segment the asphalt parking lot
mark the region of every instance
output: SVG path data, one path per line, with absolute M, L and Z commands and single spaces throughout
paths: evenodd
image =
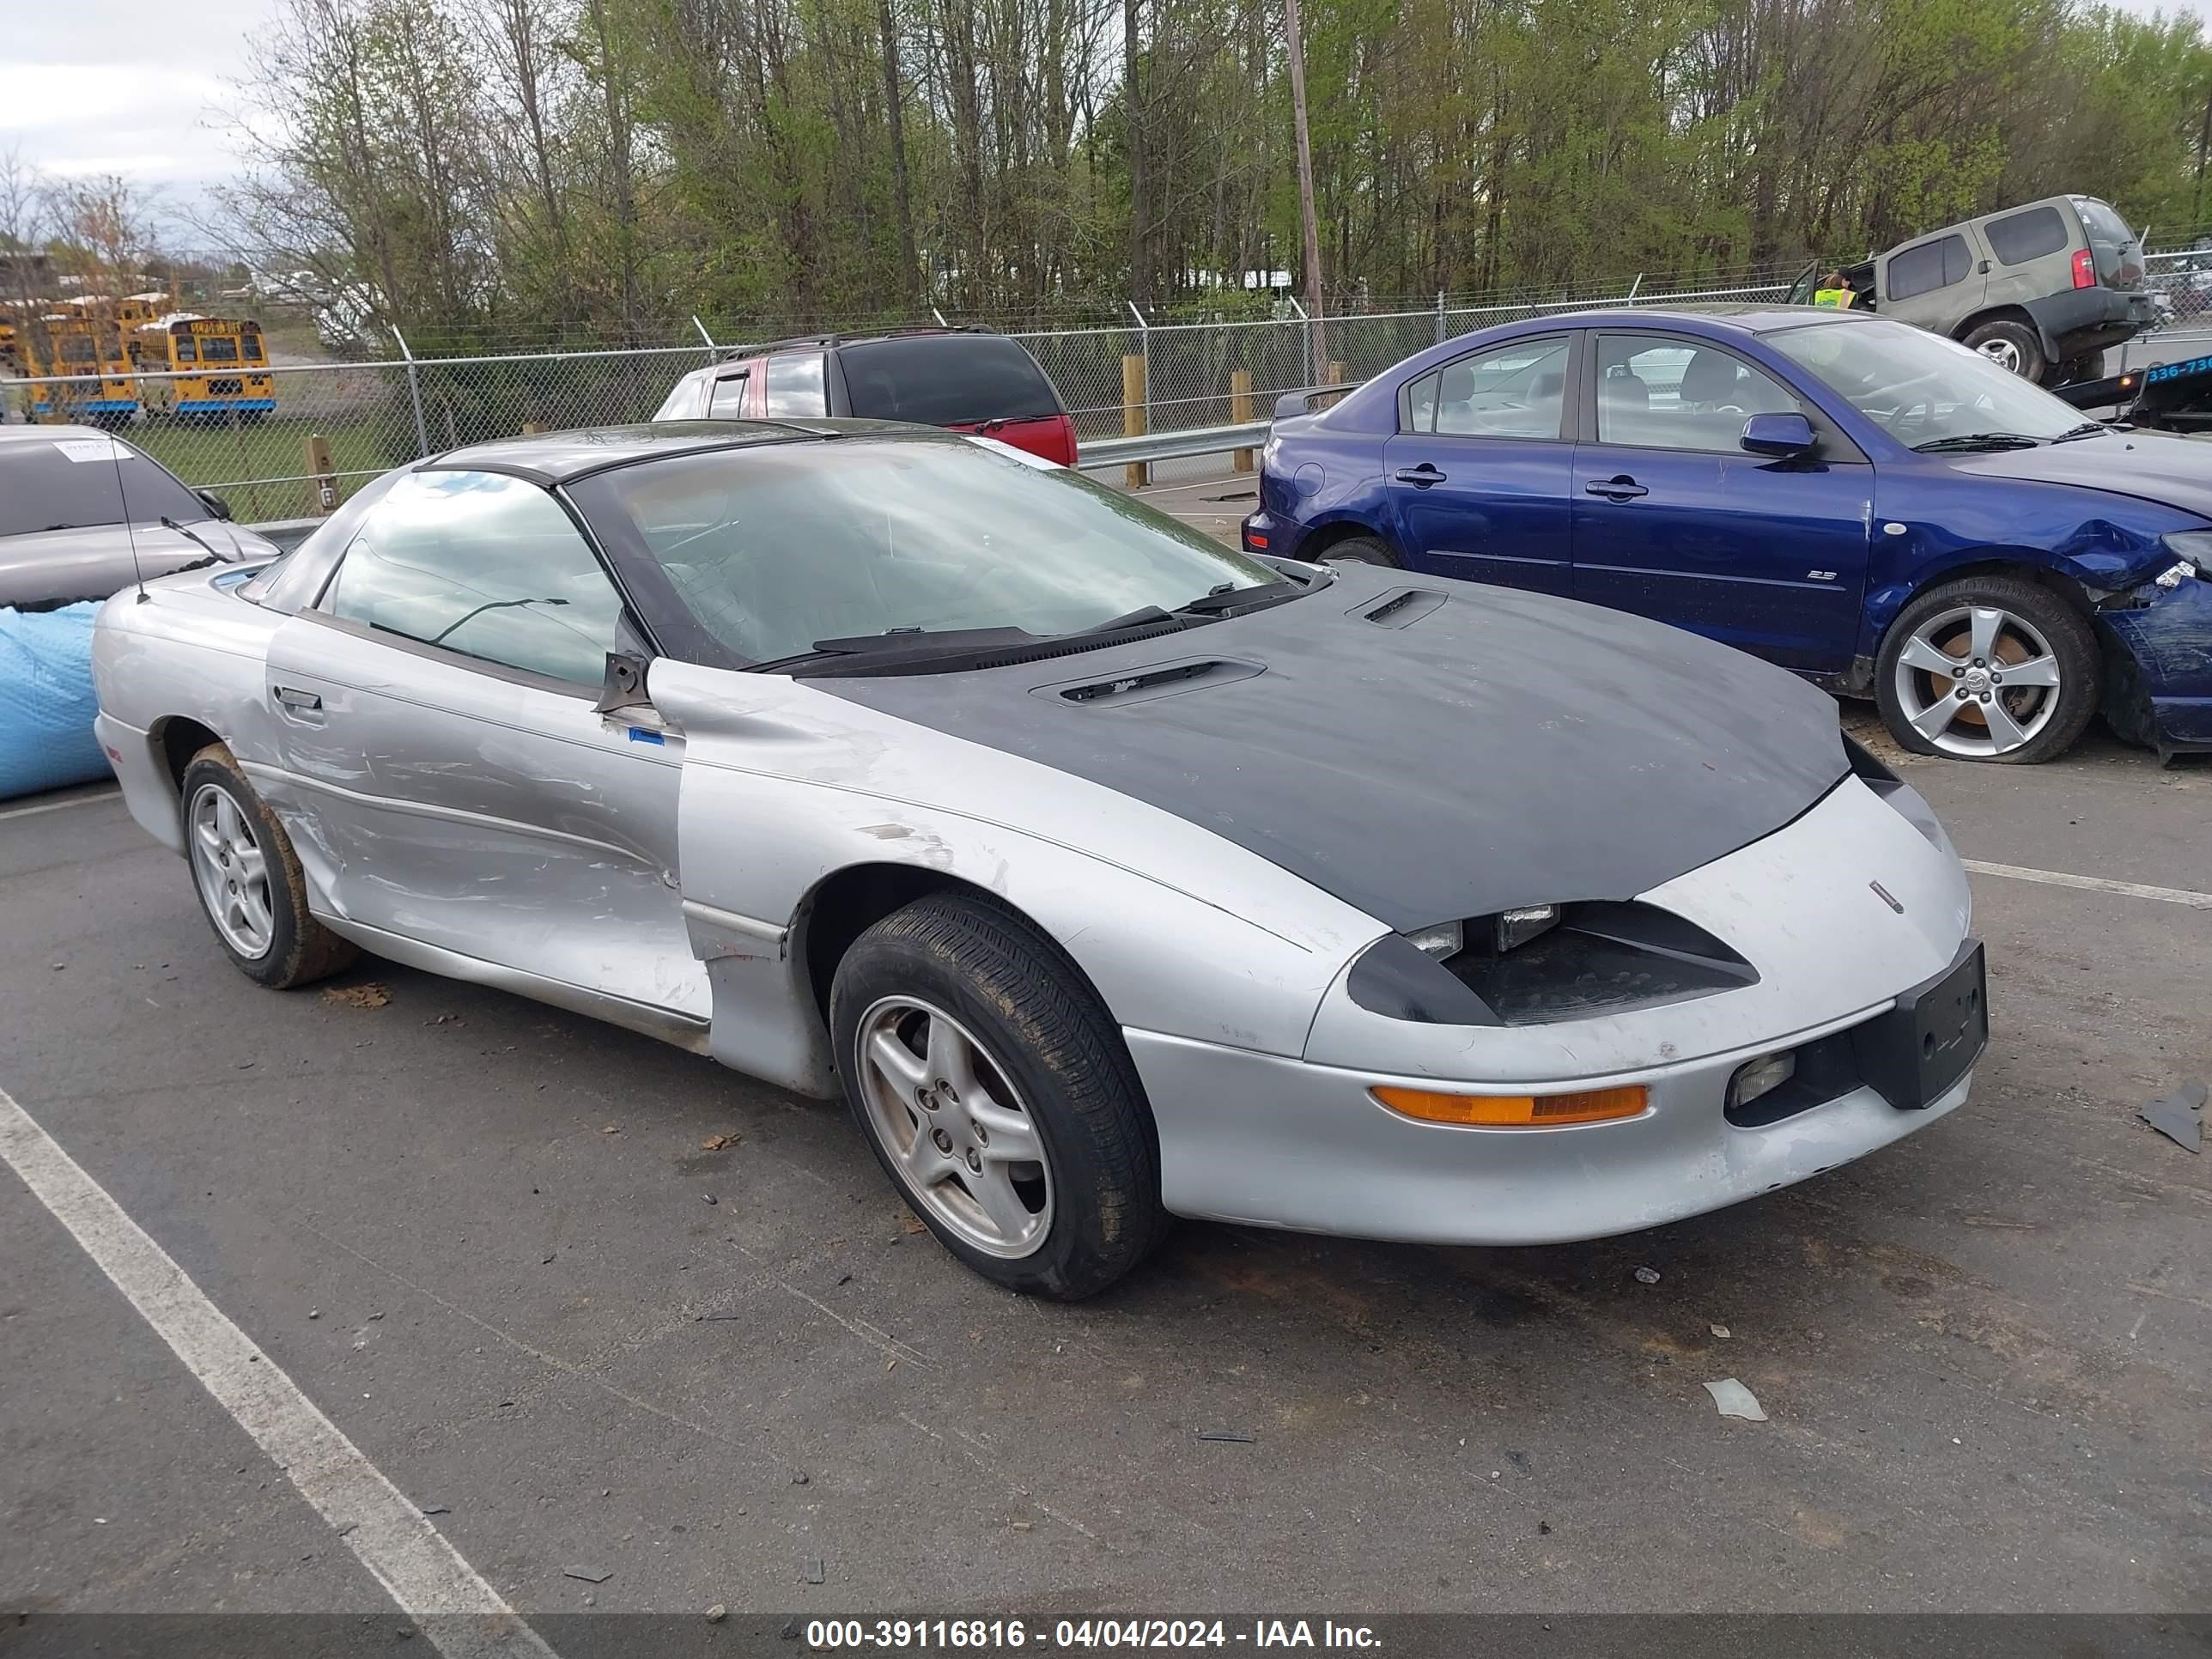
M 513 1606 L 526 1613 L 893 1611 L 1709 1611 L 2183 1613 L 2212 1606 L 2204 1427 L 2212 1414 L 2212 1163 L 2154 1133 L 2136 1108 L 2212 1070 L 2203 1001 L 2212 926 L 2203 851 L 2212 763 L 2157 764 L 2099 737 L 2057 765 L 2009 769 L 1895 758 L 1948 822 L 1976 874 L 1977 929 L 1990 945 L 1995 1037 L 1968 1105 L 1914 1138 L 1809 1183 L 1694 1221 L 1601 1243 L 1520 1250 L 1416 1249 L 1188 1224 L 1124 1287 L 1076 1308 L 1014 1299 L 963 1271 L 908 1218 L 846 1117 L 629 1033 L 500 994 L 367 960 L 329 987 L 282 995 L 257 989 L 220 958 L 179 860 L 152 846 L 108 792 L 0 805 L 0 1085 Z M 21 1181 L 0 1172 L 0 1610 L 404 1613 Z M 1767 1422 L 1720 1418 L 1703 1384 L 1733 1376 L 1756 1393 Z M 1176 507 L 1196 522 L 1245 510 L 1204 480 Z

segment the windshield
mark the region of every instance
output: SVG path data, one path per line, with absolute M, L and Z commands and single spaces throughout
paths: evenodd
M 1276 573 L 1127 496 L 1082 477 L 984 442 L 846 440 L 725 450 L 619 469 L 587 482 L 576 494 L 594 521 L 614 516 L 614 539 L 643 544 L 702 629 L 741 660 L 763 663 L 809 653 L 818 641 L 887 635 L 890 631 L 1016 629 L 1037 636 L 1079 632 L 1153 606 L 1170 611 L 1218 591 L 1274 584 Z
M 1774 348 L 1808 370 L 1901 443 L 1916 447 L 1936 441 L 1996 434 L 2045 441 L 2080 428 L 2085 419 L 2079 410 L 1964 346 L 1907 325 L 1883 321 L 1840 322 L 1780 331 L 1765 337 Z
M 121 523 L 126 498 L 132 520 L 143 525 L 167 516 L 187 524 L 206 520 L 208 507 L 165 470 L 127 445 L 105 437 L 58 435 L 53 439 L 13 438 L 0 442 L 0 537 Z

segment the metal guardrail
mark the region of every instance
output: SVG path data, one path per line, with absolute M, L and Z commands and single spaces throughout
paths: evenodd
M 1086 471 L 1193 458 L 1260 447 L 1267 441 L 1271 422 L 1260 421 L 1134 435 L 1087 439 L 1080 443 L 1078 467 Z M 247 524 L 244 526 L 289 551 L 326 520 L 321 518 L 296 518 Z M 1316 392 L 1346 392 L 1354 388 L 1347 384 L 1308 389 Z
M 1258 422 L 1193 428 L 1155 434 L 1085 440 L 1080 444 L 1078 465 L 1084 470 L 1121 465 L 1139 465 L 1259 447 L 1267 441 L 1270 422 Z

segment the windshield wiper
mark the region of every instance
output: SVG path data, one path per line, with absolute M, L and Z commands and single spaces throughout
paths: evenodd
M 1074 631 L 1085 636 L 1111 633 L 1123 629 L 1173 622 L 1176 616 L 1156 605 L 1148 605 L 1090 627 Z
M 1042 637 L 1013 627 L 935 630 L 914 627 L 889 629 L 879 634 L 821 639 L 814 641 L 811 649 L 749 665 L 750 672 L 773 672 L 831 658 L 887 655 L 902 658 L 955 653 L 1037 642 Z
M 2012 450 L 2037 447 L 2040 441 L 2027 434 L 1990 432 L 1938 438 L 1913 446 L 1915 452 L 1923 453 Z
M 1306 590 L 1306 585 L 1285 578 L 1243 587 L 1224 583 L 1201 597 L 1176 608 L 1176 615 L 1193 617 L 1218 617 L 1247 608 L 1261 608 L 1291 598 Z
M 2092 421 L 2069 429 L 2051 440 L 2054 443 L 2063 443 L 2100 434 L 2117 429 L 2112 423 Z

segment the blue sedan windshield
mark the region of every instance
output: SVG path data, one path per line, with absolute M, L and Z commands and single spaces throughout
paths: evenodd
M 2083 426 L 2081 412 L 1966 347 L 1908 325 L 1891 321 L 1838 322 L 1783 330 L 1765 337 L 1771 345 L 1850 402 L 1853 407 L 1908 447 L 1990 433 L 2047 441 Z

